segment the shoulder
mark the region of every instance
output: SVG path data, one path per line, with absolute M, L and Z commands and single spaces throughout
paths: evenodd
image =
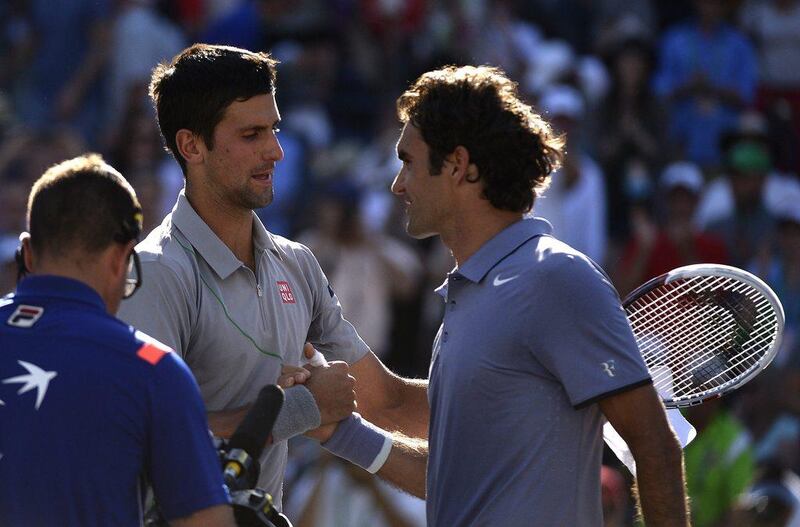
M 79 335 L 80 346 L 85 350 L 92 349 L 96 350 L 103 361 L 121 362 L 127 365 L 126 370 L 133 373 L 130 368 L 130 363 L 142 365 L 147 364 L 153 366 L 159 363 L 165 354 L 171 352 L 170 348 L 136 329 L 118 318 L 106 313 L 86 312 L 76 312 L 71 314 L 71 323 Z
M 185 389 L 182 385 L 186 383 L 193 384 L 195 381 L 188 367 L 178 354 L 168 346 L 147 334 L 131 326 L 127 326 L 130 342 L 128 358 L 135 366 L 136 370 L 148 381 L 168 390 L 181 390 Z
M 140 359 L 154 366 L 158 365 L 163 359 L 167 358 L 167 362 L 171 361 L 170 357 L 176 357 L 171 348 L 145 333 L 141 331 L 129 326 L 129 328 L 132 333 L 136 348 L 136 356 Z
M 283 255 L 298 258 L 314 257 L 312 251 L 303 243 L 272 233 L 269 234 L 277 250 Z
M 173 279 L 177 277 L 186 283 L 194 282 L 193 278 L 197 273 L 197 257 L 191 244 L 173 224 L 169 214 L 161 224 L 148 234 L 146 238 L 137 244 L 136 248 L 147 278 L 153 278 L 157 280 L 165 276 Z
M 318 262 L 315 256 L 309 247 L 304 244 L 297 241 L 291 240 L 282 236 L 270 233 L 270 236 L 281 258 L 295 263 L 301 267 L 304 272 L 310 271 L 319 268 Z
M 531 247 L 526 249 L 525 258 L 529 260 L 526 282 L 534 288 L 537 295 L 571 296 L 575 295 L 581 297 L 599 288 L 614 290 L 608 277 L 601 267 L 584 254 L 563 242 L 551 236 L 540 236 Z

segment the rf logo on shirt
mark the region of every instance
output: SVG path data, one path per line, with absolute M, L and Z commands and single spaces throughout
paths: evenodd
M 615 377 L 615 362 L 614 360 L 610 360 L 605 362 L 601 363 L 604 371 L 609 377 Z

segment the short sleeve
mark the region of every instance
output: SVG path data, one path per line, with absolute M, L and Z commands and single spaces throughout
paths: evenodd
M 364 357 L 370 350 L 351 323 L 344 318 L 340 302 L 318 262 L 310 250 L 303 246 L 306 253 L 303 264 L 305 273 L 313 294 L 313 313 L 307 339 L 317 349 L 325 355 L 327 360 L 342 360 L 352 364 Z
M 564 255 L 550 262 L 542 274 L 536 277 L 536 289 L 529 297 L 532 322 L 528 340 L 532 354 L 563 386 L 572 405 L 578 409 L 613 394 L 651 383 L 649 373 L 639 353 L 635 338 L 622 308 L 616 291 L 606 276 L 587 259 L 577 255 Z
M 189 345 L 191 334 L 193 305 L 189 297 L 189 289 L 179 278 L 176 272 L 169 267 L 157 261 L 142 261 L 142 285 L 131 298 L 122 301 L 117 315 L 120 319 L 170 347 L 185 358 Z
M 168 353 L 157 363 L 150 396 L 150 414 L 149 445 L 147 463 L 148 474 L 160 509 L 167 520 L 184 517 L 203 509 L 229 502 L 228 493 L 223 483 L 221 466 L 213 445 L 207 422 L 205 410 L 198 388 L 188 368 L 182 360 L 173 353 Z

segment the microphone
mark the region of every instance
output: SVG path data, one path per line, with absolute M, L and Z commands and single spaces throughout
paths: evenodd
M 268 385 L 261 389 L 255 402 L 229 440 L 227 453 L 223 461 L 223 474 L 225 483 L 232 491 L 255 488 L 260 471 L 259 460 L 284 400 L 284 391 L 276 385 Z

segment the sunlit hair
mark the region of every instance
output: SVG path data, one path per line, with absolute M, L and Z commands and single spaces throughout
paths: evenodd
M 118 171 L 109 165 L 97 154 L 87 154 L 60 163 L 48 169 L 34 184 L 28 199 L 27 222 L 33 249 L 36 253 L 62 256 L 78 251 L 87 254 L 93 254 L 103 250 L 113 243 L 125 243 L 139 236 L 142 221 L 141 207 L 132 187 Z
M 509 79 L 501 69 L 485 66 L 449 66 L 423 74 L 397 101 L 398 116 L 403 123 L 410 123 L 419 130 L 430 151 L 429 161 L 432 175 L 440 173 L 444 159 L 459 146 L 466 147 L 471 162 L 478 168 L 478 181 L 482 182 L 485 196 L 496 209 L 524 212 L 531 210 L 534 201 L 548 186 L 551 173 L 559 167 L 563 156 L 564 137 L 555 135 L 550 125 L 527 104 L 519 98 L 517 84 Z

